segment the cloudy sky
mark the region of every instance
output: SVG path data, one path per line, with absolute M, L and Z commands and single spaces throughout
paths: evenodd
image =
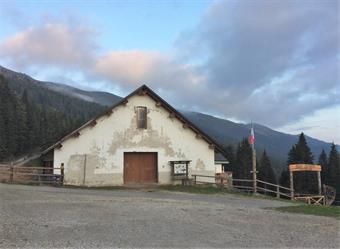
M 339 5 L 337 0 L 311 0 L 301 1 L 262 0 L 226 1 L 192 0 L 180 1 L 171 0 L 83 1 L 12 1 L 1 0 L 0 5 L 0 65 L 28 74 L 38 79 L 59 82 L 90 90 L 101 90 L 124 96 L 144 82 L 177 108 L 198 111 L 246 123 L 253 121 L 289 133 L 296 134 L 303 131 L 307 134 L 326 141 L 340 143 L 340 132 L 339 27 Z

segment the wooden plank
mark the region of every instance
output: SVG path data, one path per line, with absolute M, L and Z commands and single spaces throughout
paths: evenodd
M 275 191 L 268 189 L 260 187 L 256 187 L 260 190 L 261 190 L 272 193 L 277 193 L 277 191 Z
M 232 179 L 233 181 L 234 183 L 234 181 L 241 182 L 253 182 L 253 180 L 245 179 Z
M 43 170 L 48 169 L 55 170 L 60 169 L 62 168 L 47 167 L 38 167 L 22 166 L 16 166 L 13 168 L 18 169 L 28 169 L 26 170 L 33 169 L 41 169 Z
M 292 189 L 288 188 L 278 185 L 266 182 L 265 182 L 261 180 L 257 180 L 257 182 L 272 186 L 277 187 L 279 187 L 281 189 L 285 189 L 289 191 Z
M 321 167 L 320 165 L 306 164 L 290 164 L 289 167 L 289 171 L 293 172 L 302 171 L 314 171 L 319 172 L 321 171 Z
M 247 186 L 233 185 L 234 188 L 241 188 L 248 189 L 252 190 L 253 189 L 252 185 L 251 187 Z
M 13 175 L 18 176 L 60 176 L 60 174 L 52 174 L 36 173 L 16 173 Z
M 202 177 L 211 178 L 215 178 L 215 176 L 204 175 L 200 175 L 194 174 L 191 176 Z

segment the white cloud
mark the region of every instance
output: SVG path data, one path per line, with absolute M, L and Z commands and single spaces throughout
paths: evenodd
M 319 110 L 307 117 L 302 118 L 302 119 L 295 123 L 283 126 L 278 128 L 278 130 L 294 134 L 298 134 L 304 131 L 307 135 L 318 138 L 322 138 L 324 141 L 331 142 L 340 143 L 340 105 L 338 105 Z
M 165 58 L 158 52 L 152 52 L 142 51 L 136 50 L 134 51 L 113 51 L 106 54 L 98 58 L 94 66 L 93 73 L 105 77 L 109 80 L 120 83 L 135 86 L 137 86 L 141 84 L 143 80 L 149 76 L 147 75 L 154 73 L 154 69 L 157 65 L 164 64 Z
M 0 42 L 0 55 L 19 67 L 29 67 L 35 64 L 41 68 L 59 67 L 68 70 L 79 70 L 88 81 L 104 81 L 126 92 L 142 84 L 148 84 L 172 104 L 180 108 L 211 113 L 244 121 L 253 121 L 274 127 L 285 127 L 311 116 L 316 112 L 339 104 L 339 63 L 338 10 L 336 2 L 328 1 L 313 2 L 307 1 L 249 1 L 219 1 L 211 6 L 195 29 L 182 33 L 169 54 L 138 49 L 126 51 L 97 51 L 96 30 L 78 22 L 58 22 L 55 18 L 46 23 L 30 27 Z
M 93 38 L 96 34 L 94 30 L 87 27 L 77 26 L 73 26 L 66 23 L 46 23 L 39 26 L 33 26 L 23 31 L 19 32 L 4 40 L 0 44 L 0 55 L 6 59 L 12 64 L 18 67 L 22 68 L 39 65 L 40 66 L 57 66 L 65 68 L 72 67 L 78 68 L 89 65 L 93 60 L 94 52 L 97 47 Z

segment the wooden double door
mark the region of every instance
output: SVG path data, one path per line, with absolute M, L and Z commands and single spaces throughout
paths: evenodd
M 157 183 L 157 153 L 149 152 L 125 152 L 124 155 L 124 184 L 145 183 Z

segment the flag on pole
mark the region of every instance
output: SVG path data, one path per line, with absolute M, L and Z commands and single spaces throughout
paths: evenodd
M 249 144 L 252 145 L 253 148 L 255 140 L 253 125 L 251 128 L 251 131 L 249 137 Z

